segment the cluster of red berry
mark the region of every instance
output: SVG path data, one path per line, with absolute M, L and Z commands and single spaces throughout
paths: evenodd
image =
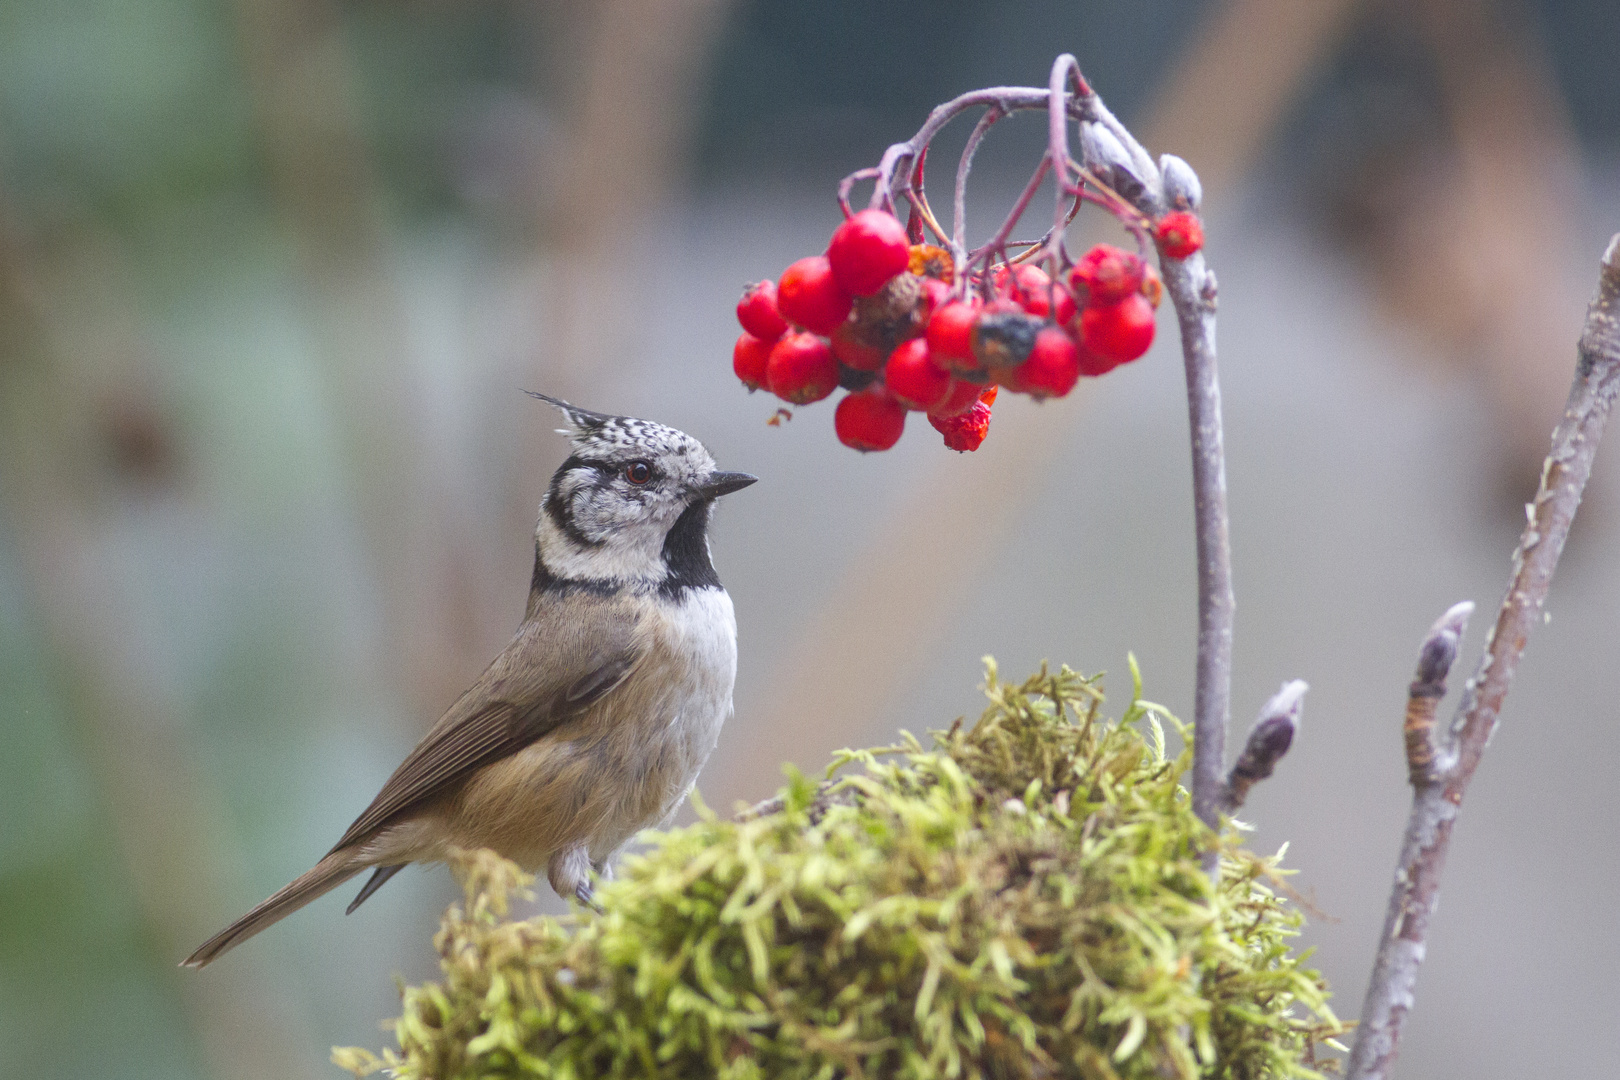
M 1082 375 L 1099 376 L 1146 353 L 1154 337 L 1154 314 L 1163 290 L 1157 273 L 1136 254 L 1106 244 L 1093 247 L 1059 281 L 1034 264 L 1004 264 L 960 278 L 954 259 L 942 248 L 910 241 L 905 227 L 887 211 L 872 208 L 853 214 L 833 233 L 826 255 L 803 258 L 787 268 L 778 282 L 762 281 L 746 290 L 736 310 L 744 331 L 734 349 L 734 372 L 750 390 L 765 388 L 787 401 L 800 405 L 824 399 L 840 386 L 851 391 L 838 405 L 834 423 L 839 440 L 860 451 L 886 450 L 900 439 L 908 411 L 924 411 L 951 449 L 973 451 L 984 441 L 997 386 L 1039 398 L 1066 396 Z M 1202 226 L 1194 214 L 1176 210 L 1155 223 L 1162 252 L 1183 259 L 1202 245 Z

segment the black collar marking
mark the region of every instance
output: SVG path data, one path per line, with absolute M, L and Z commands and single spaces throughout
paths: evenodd
M 622 583 L 610 580 L 575 579 L 557 577 L 544 562 L 537 543 L 534 568 L 531 584 L 531 593 L 558 596 L 580 591 L 587 592 L 600 596 L 611 596 L 617 593 L 624 587 Z

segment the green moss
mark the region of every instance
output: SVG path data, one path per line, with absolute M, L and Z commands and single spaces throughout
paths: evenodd
M 507 922 L 506 898 L 530 879 L 486 852 L 463 862 L 468 903 L 449 910 L 437 937 L 444 981 L 407 989 L 388 1065 L 401 1077 L 931 1077 L 1313 1077 L 1313 1045 L 1343 1031 L 1326 1006 L 1326 984 L 1289 949 L 1302 916 L 1273 890 L 1276 860 L 1257 857 L 1226 834 L 1218 889 L 1200 873 L 1196 850 L 1211 841 L 1180 784 L 1189 756 L 1167 758 L 1162 723 L 1181 724 L 1137 693 L 1118 725 L 1100 720 L 1097 681 L 1045 670 L 1018 686 L 999 682 L 992 663 L 987 680 L 988 708 L 975 726 L 937 734 L 933 750 L 908 737 L 900 747 L 840 755 L 841 778 L 820 787 L 795 774 L 775 807 L 741 823 L 712 817 L 658 836 L 598 893 L 606 914 Z M 341 1049 L 333 1060 L 361 1075 L 385 1064 L 364 1050 Z

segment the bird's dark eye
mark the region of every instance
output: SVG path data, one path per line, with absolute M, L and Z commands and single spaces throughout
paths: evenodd
M 627 480 L 633 484 L 638 485 L 646 484 L 652 477 L 652 469 L 648 462 L 642 461 L 635 461 L 626 466 L 624 474 Z

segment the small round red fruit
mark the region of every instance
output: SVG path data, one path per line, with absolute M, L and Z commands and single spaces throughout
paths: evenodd
M 972 328 L 979 311 L 979 303 L 975 300 L 950 302 L 935 310 L 927 325 L 926 337 L 931 355 L 936 363 L 942 363 L 953 368 L 972 369 L 978 367 L 972 352 Z
M 952 376 L 931 361 L 926 338 L 915 338 L 898 345 L 890 356 L 884 369 L 884 381 L 890 393 L 903 405 L 914 410 L 927 411 L 943 403 L 951 390 Z
M 779 397 L 795 404 L 803 405 L 826 398 L 837 387 L 839 379 L 838 363 L 826 341 L 812 334 L 803 332 L 789 332 L 776 342 L 769 354 L 766 371 L 768 388 Z
M 1070 272 L 1070 281 L 1076 295 L 1084 295 L 1088 305 L 1102 307 L 1117 303 L 1142 287 L 1146 266 L 1137 254 L 1106 244 L 1098 244 L 1085 253 Z
M 733 365 L 735 374 L 751 392 L 765 386 L 768 359 L 773 347 L 773 342 L 763 340 L 745 331 L 738 339 L 734 347 Z
M 1041 317 L 1047 316 L 1051 309 L 1051 279 L 1041 268 L 1030 264 L 1022 264 L 1010 270 L 1005 264 L 995 272 L 992 279 L 997 290 L 1018 304 L 1026 313 Z
M 1155 234 L 1161 249 L 1168 258 L 1183 259 L 1200 250 L 1204 242 L 1203 228 L 1200 219 L 1192 212 L 1179 210 L 1167 213 L 1155 223 Z
M 767 278 L 746 288 L 737 306 L 737 315 L 739 322 L 748 333 L 764 341 L 773 341 L 786 331 L 787 324 L 780 314 L 777 305 L 777 284 Z
M 1078 344 L 1079 374 L 1089 377 L 1099 377 L 1119 366 L 1121 362 L 1102 355 L 1092 350 L 1083 341 Z
M 932 313 L 950 303 L 953 297 L 953 290 L 949 284 L 937 278 L 925 277 L 921 279 L 922 298 L 919 302 L 922 307 L 924 320 L 931 317 Z
M 1104 307 L 1087 307 L 1080 315 L 1080 325 L 1085 347 L 1106 358 L 1121 363 L 1136 359 L 1147 351 L 1154 339 L 1154 311 L 1148 300 L 1139 293 L 1133 293 L 1118 303 Z
M 835 281 L 828 259 L 824 256 L 813 256 L 799 260 L 788 267 L 779 280 L 777 288 L 777 309 L 784 319 L 814 333 L 830 336 L 848 316 L 853 306 L 853 297 Z
M 906 417 L 906 408 L 879 387 L 848 394 L 840 401 L 835 412 L 835 430 L 839 440 L 847 446 L 863 452 L 887 450 L 895 445 L 903 433 Z
M 985 388 L 980 385 L 963 380 L 954 380 L 948 394 L 943 402 L 928 411 L 930 416 L 942 417 L 956 415 L 965 411 L 979 400 Z
M 1073 388 L 1082 372 L 1078 346 L 1067 331 L 1055 325 L 1048 325 L 1037 334 L 1028 358 L 1017 370 L 1020 389 L 1038 399 L 1066 396 Z
M 1054 291 L 1056 298 L 1056 307 L 1051 316 L 1059 326 L 1066 326 L 1078 315 L 1078 308 L 1074 298 L 1069 289 L 1060 284 Z
M 860 371 L 876 372 L 882 368 L 887 355 L 884 349 L 861 340 L 853 323 L 847 322 L 839 326 L 830 339 L 830 346 L 836 358 L 847 366 Z
M 835 230 L 826 252 L 833 274 L 844 290 L 855 296 L 870 295 L 877 292 L 887 280 L 910 267 L 911 247 L 904 226 L 890 213 L 877 209 L 867 209 L 854 214 Z

